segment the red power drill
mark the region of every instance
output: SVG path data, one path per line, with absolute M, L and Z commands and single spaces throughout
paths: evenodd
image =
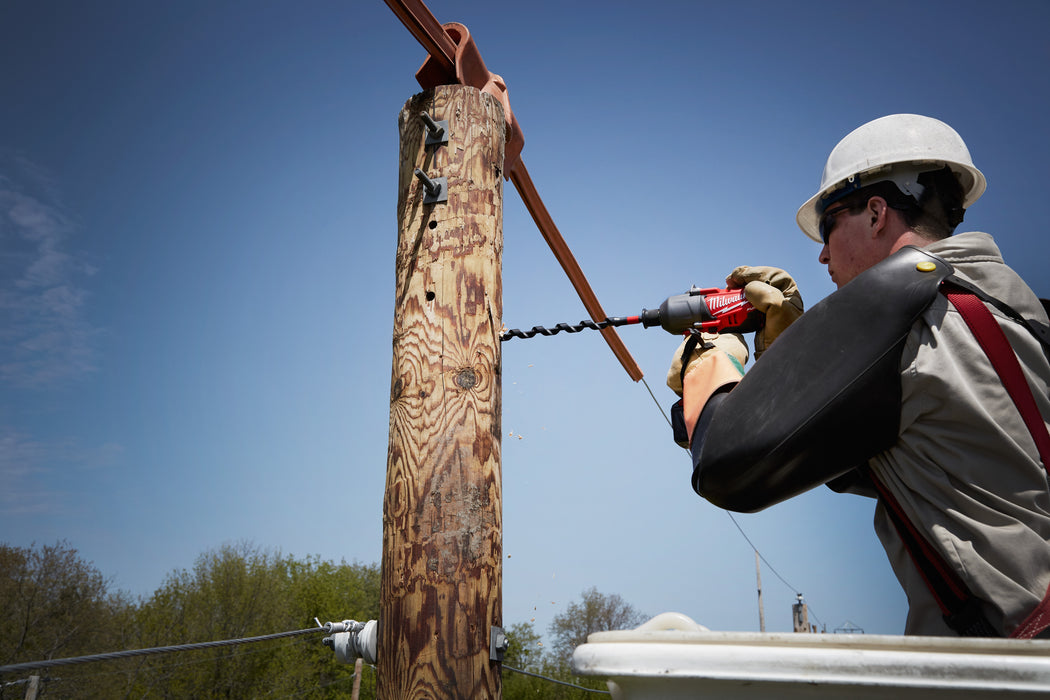
M 687 293 L 668 297 L 657 310 L 643 310 L 639 316 L 610 317 L 598 322 L 585 320 L 576 325 L 560 323 L 550 328 L 535 326 L 526 332 L 516 329 L 504 330 L 499 338 L 504 341 L 514 338 L 531 338 L 537 335 L 551 336 L 560 332 L 577 333 L 584 329 L 600 330 L 607 327 L 615 327 L 640 323 L 645 327 L 659 326 L 673 334 L 685 334 L 694 329 L 709 332 L 730 332 L 745 333 L 759 330 L 764 326 L 765 316 L 747 301 L 742 289 L 698 288 L 694 286 Z
M 669 297 L 655 310 L 643 310 L 640 319 L 643 327 L 660 326 L 671 334 L 684 334 L 694 329 L 710 332 L 729 332 L 746 333 L 759 330 L 764 326 L 765 317 L 746 298 L 742 289 L 698 288 L 694 286 L 686 293 Z

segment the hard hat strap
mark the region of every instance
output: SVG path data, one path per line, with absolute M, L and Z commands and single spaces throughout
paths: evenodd
M 829 206 L 862 189 L 883 182 L 892 182 L 903 196 L 910 198 L 917 206 L 926 187 L 918 183 L 918 178 L 921 173 L 939 169 L 939 166 L 927 167 L 920 168 L 911 167 L 904 169 L 891 170 L 888 174 L 885 169 L 854 174 L 845 180 L 840 188 L 831 191 L 816 203 L 817 215 L 821 216 Z M 895 208 L 901 208 L 902 202 L 898 201 L 889 203 Z

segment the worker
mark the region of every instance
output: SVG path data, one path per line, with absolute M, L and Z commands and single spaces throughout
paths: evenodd
M 744 374 L 748 346 L 734 333 L 688 339 L 676 353 L 667 382 L 680 396 L 681 429 L 693 456 L 693 489 L 716 505 L 743 512 L 756 511 L 819 485 L 876 498 L 875 528 L 909 603 L 905 634 L 1035 637 L 1050 625 L 1050 501 L 1047 469 L 1050 465 L 1050 324 L 1043 303 L 1005 262 L 991 236 L 981 232 L 954 233 L 965 212 L 982 194 L 986 184 L 961 137 L 944 122 L 918 115 L 896 114 L 871 121 L 844 137 L 829 155 L 818 192 L 799 208 L 797 222 L 805 234 L 823 245 L 818 256 L 839 289 L 805 312 L 795 283 L 785 271 L 767 267 L 737 267 L 726 280 L 766 315 L 765 327 L 755 335 L 756 363 Z M 1007 341 L 997 344 L 1004 368 L 1011 359 L 1022 380 L 1011 385 L 974 333 L 999 328 Z M 991 317 L 974 321 L 986 308 Z

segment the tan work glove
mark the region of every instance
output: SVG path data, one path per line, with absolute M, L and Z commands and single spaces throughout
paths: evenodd
M 686 446 L 691 443 L 693 429 L 705 404 L 718 389 L 741 380 L 748 357 L 748 349 L 742 335 L 733 333 L 717 334 L 702 333 L 702 339 L 687 359 L 683 383 L 682 362 L 687 340 L 682 343 L 676 351 L 667 375 L 667 386 L 682 398 L 682 413 L 688 439 L 681 445 Z
M 752 305 L 766 316 L 764 328 L 757 332 L 755 338 L 755 356 L 756 360 L 774 342 L 776 338 L 802 314 L 804 309 L 803 302 L 795 282 L 787 272 L 778 268 L 763 266 L 741 266 L 734 269 L 726 279 L 728 288 L 743 288 L 745 296 Z
M 704 361 L 720 353 L 727 355 L 734 360 L 739 369 L 736 379 L 743 374 L 743 368 L 748 358 L 748 348 L 742 335 L 734 333 L 717 334 L 713 333 L 701 333 L 701 342 L 697 343 L 687 362 L 685 377 L 697 370 Z M 679 396 L 683 396 L 682 369 L 682 355 L 688 342 L 688 338 L 680 344 L 675 353 L 667 375 L 667 386 Z M 706 349 L 702 346 L 709 344 L 714 346 Z

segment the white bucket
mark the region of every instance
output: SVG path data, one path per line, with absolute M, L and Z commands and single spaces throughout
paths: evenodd
M 1050 641 L 866 635 L 713 632 L 678 613 L 664 613 L 633 630 L 594 633 L 573 654 L 572 664 L 577 675 L 605 677 L 615 700 L 675 700 L 683 698 L 732 699 L 838 698 L 906 700 L 992 698 L 1041 695 L 1050 697 Z

